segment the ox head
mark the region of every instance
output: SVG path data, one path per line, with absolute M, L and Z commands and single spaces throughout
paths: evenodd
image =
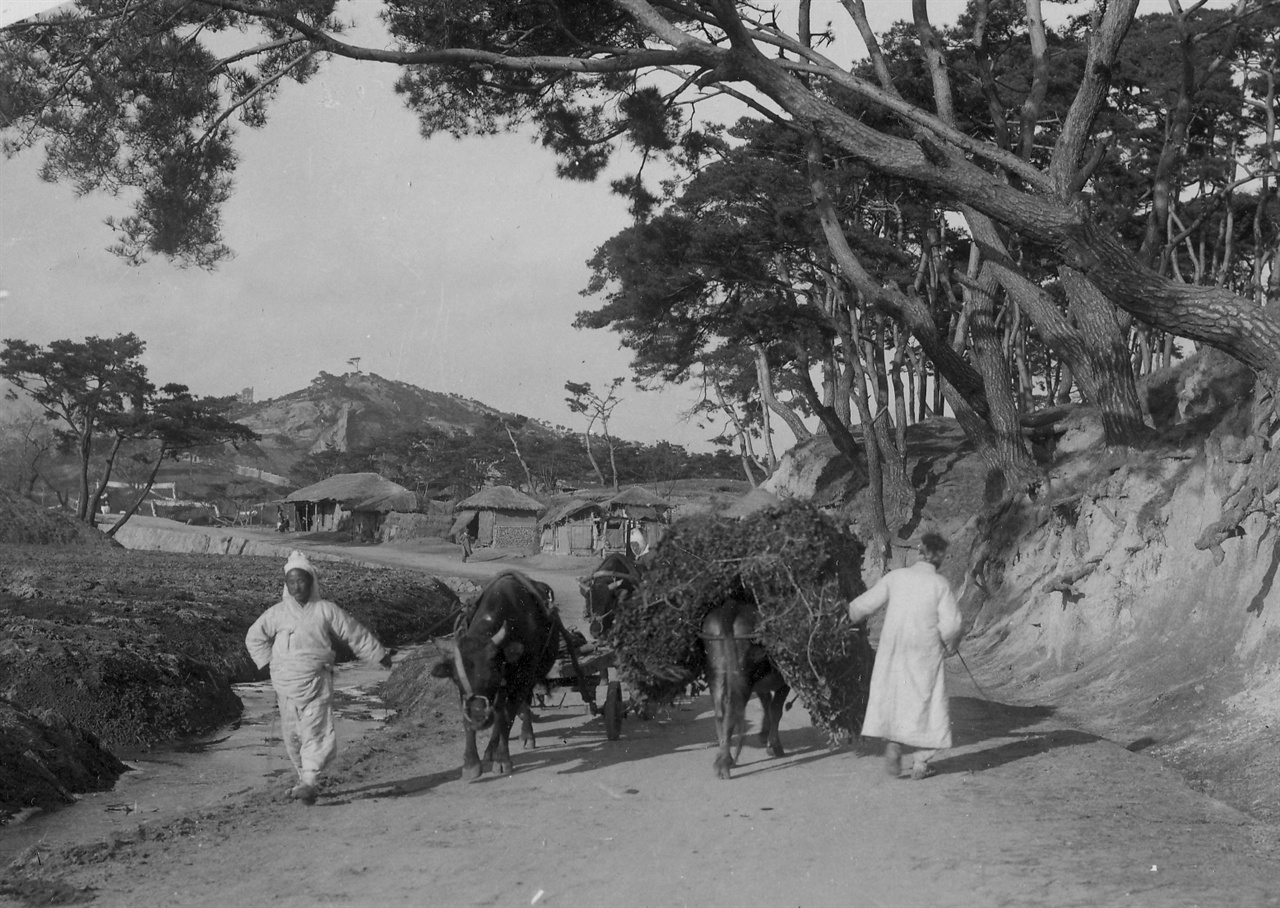
M 588 623 L 593 636 L 599 637 L 607 631 L 613 622 L 614 612 L 620 603 L 624 602 L 633 593 L 634 585 L 625 579 L 598 577 L 587 582 L 579 581 L 585 603 L 583 617 Z
M 633 562 L 620 554 L 613 554 L 608 557 L 593 574 L 578 580 L 584 600 L 583 619 L 588 622 L 593 636 L 599 637 L 608 631 L 613 622 L 615 609 L 635 592 L 640 577 Z
M 464 631 L 461 617 L 455 627 L 451 658 L 439 662 L 431 670 L 432 676 L 452 679 L 459 689 L 464 721 L 477 731 L 487 729 L 495 719 L 494 704 L 502 693 L 507 679 L 505 664 L 517 662 L 524 652 L 524 644 L 513 639 L 505 622 L 493 633 Z

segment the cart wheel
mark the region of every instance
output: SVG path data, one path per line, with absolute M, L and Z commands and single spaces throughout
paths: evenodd
M 609 682 L 607 689 L 604 707 L 604 720 L 606 733 L 608 740 L 618 740 L 620 736 L 621 722 L 624 710 L 622 701 L 621 686 L 620 682 Z

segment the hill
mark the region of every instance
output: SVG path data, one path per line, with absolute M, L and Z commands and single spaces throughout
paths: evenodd
M 389 380 L 373 373 L 356 372 L 337 376 L 322 371 L 307 387 L 275 399 L 241 404 L 232 413 L 232 418 L 261 435 L 261 441 L 244 449 L 253 459 L 250 465 L 268 472 L 287 475 L 294 462 L 305 455 L 331 449 L 342 451 L 366 447 L 407 428 L 428 425 L 451 434 L 474 430 L 489 416 L 514 416 L 474 400 L 451 394 L 427 390 L 404 382 Z M 531 420 L 530 424 L 543 429 L 548 436 L 559 434 L 556 430 Z

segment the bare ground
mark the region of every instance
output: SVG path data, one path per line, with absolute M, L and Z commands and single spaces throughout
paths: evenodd
M 720 782 L 711 775 L 713 724 L 704 699 L 648 722 L 627 718 L 620 741 L 606 741 L 600 721 L 572 710 L 549 711 L 538 725 L 540 747 L 516 755 L 516 774 L 467 784 L 457 780 L 461 748 L 456 706 L 445 693 L 439 706 L 346 747 L 316 808 L 285 801 L 281 782 L 260 780 L 222 805 L 155 828 L 123 815 L 109 840 L 49 842 L 0 881 L 0 897 L 24 904 L 90 901 L 100 905 L 313 904 L 514 905 L 815 905 L 1280 905 L 1276 828 L 1195 790 L 1173 769 L 1067 721 L 1048 704 L 1022 702 L 1008 685 L 990 700 L 956 664 L 950 678 L 956 747 L 937 763 L 941 775 L 919 783 L 886 777 L 879 756 L 849 749 L 832 752 L 798 706 L 784 717 L 783 739 L 790 756 L 777 760 L 748 747 L 733 781 Z M 577 617 L 576 579 L 590 564 L 543 558 L 459 563 L 455 549 L 421 544 L 360 548 L 360 558 L 479 580 L 512 563 L 555 586 L 567 619 Z M 981 678 L 989 670 L 971 653 L 969 663 Z

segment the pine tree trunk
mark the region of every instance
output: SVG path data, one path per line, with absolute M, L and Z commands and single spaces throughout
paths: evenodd
M 591 443 L 591 435 L 589 429 L 584 432 L 584 441 L 588 458 L 601 486 L 606 484 L 605 478 L 598 464 L 594 455 Z
M 757 344 L 753 346 L 756 365 L 758 388 L 765 405 L 782 419 L 787 425 L 798 443 L 808 440 L 812 434 L 796 412 L 778 400 L 773 390 L 772 378 L 765 349 L 762 345 Z
M 77 510 L 77 519 L 82 522 L 86 522 L 89 511 L 89 463 L 91 455 L 91 430 L 87 428 L 78 440 L 78 450 L 80 458 L 79 483 L 80 492 Z
M 884 452 L 880 447 L 877 436 L 873 429 L 874 420 L 868 400 L 866 374 L 862 364 L 861 349 L 851 331 L 841 331 L 842 339 L 846 340 L 847 360 L 853 373 L 852 392 L 851 396 L 863 428 L 863 444 L 866 454 L 868 481 L 867 493 L 870 506 L 872 523 L 870 530 L 876 543 L 875 550 L 876 557 L 881 565 L 887 564 L 891 534 L 885 503 L 885 484 L 882 466 Z M 856 313 L 849 312 L 849 323 L 856 326 Z
M 866 359 L 875 357 L 882 344 L 860 342 L 857 313 L 848 308 L 847 322 L 837 323 L 843 347 L 852 353 L 847 358 L 853 377 L 854 396 L 863 430 L 863 439 L 867 454 L 869 475 L 875 469 L 875 504 L 877 531 L 882 524 L 886 541 L 911 518 L 914 511 L 915 495 L 906 475 L 904 448 L 897 444 L 890 429 L 888 401 L 878 402 L 875 414 L 871 411 L 867 392 L 870 371 Z
M 1020 413 L 1010 385 L 1008 361 L 1004 356 L 1000 336 L 994 321 L 994 295 L 998 286 L 994 277 L 983 268 L 978 271 L 977 286 L 965 288 L 973 359 L 983 378 L 989 410 L 988 421 L 993 433 L 992 440 L 1000 465 L 1000 477 L 989 476 L 987 499 L 991 500 L 1001 497 L 1010 489 L 1019 488 L 1041 474 L 1026 448 L 1021 431 Z M 975 246 L 971 255 L 970 272 L 977 270 L 980 260 Z
M 1127 342 L 1127 324 L 1122 324 L 1115 309 L 1095 286 L 1074 269 L 1064 267 L 1059 269 L 1059 275 L 1069 300 L 1069 308 L 1088 347 L 1093 386 L 1089 401 L 1099 408 L 1107 444 L 1132 445 L 1148 433 L 1144 424 Z
M 165 447 L 162 445 L 153 467 L 142 490 L 129 507 L 121 516 L 106 532 L 107 537 L 114 537 L 116 533 L 137 511 L 152 488 L 164 459 L 166 452 Z
M 108 487 L 115 460 L 124 440 L 122 436 L 116 434 L 111 448 L 103 463 L 103 474 L 90 501 L 85 520 L 90 527 L 97 527 L 97 513 L 99 504 Z

